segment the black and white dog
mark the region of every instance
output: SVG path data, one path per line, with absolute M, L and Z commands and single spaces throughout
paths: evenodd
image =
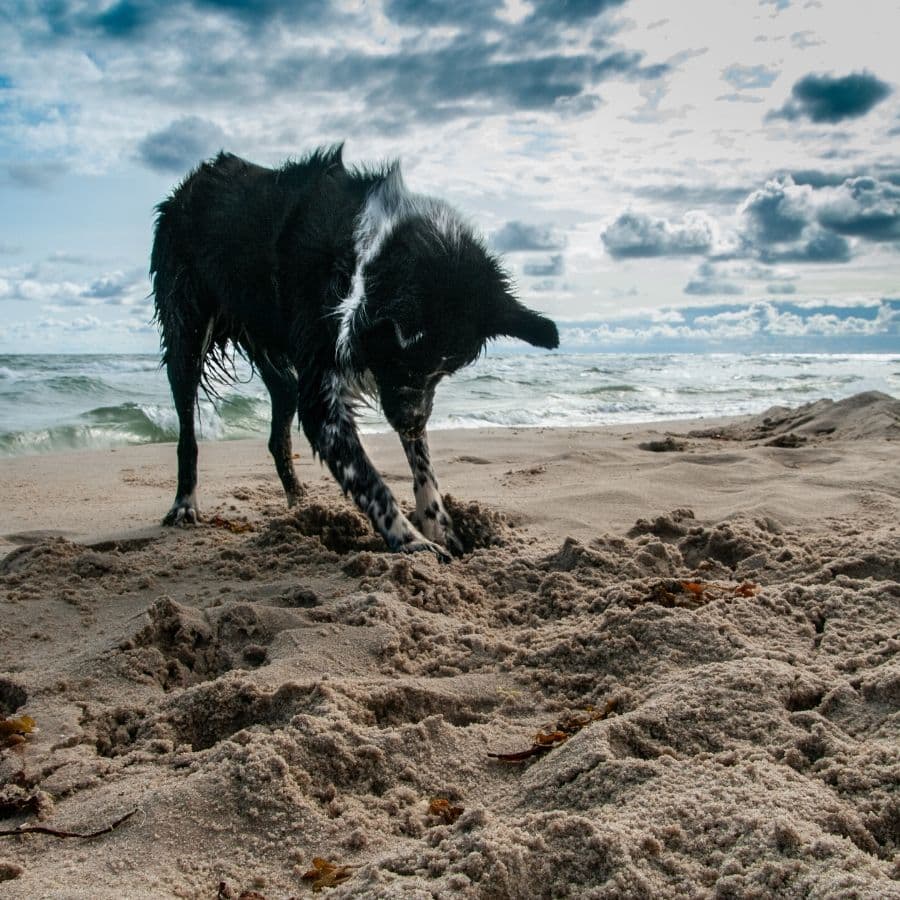
M 150 267 L 165 364 L 179 419 L 177 494 L 163 524 L 197 522 L 197 449 L 194 416 L 198 387 L 210 370 L 223 370 L 229 344 L 244 354 L 261 376 L 271 396 L 272 416 L 269 446 L 290 506 L 302 493 L 292 464 L 291 425 L 297 411 L 308 441 L 343 488 L 367 515 L 392 551 L 429 550 L 443 560 L 462 549 L 446 511 L 431 467 L 425 430 L 438 381 L 477 359 L 489 339 L 506 334 L 545 348 L 558 347 L 558 332 L 553 322 L 525 308 L 513 297 L 507 275 L 469 226 L 444 202 L 407 191 L 397 164 L 371 171 L 345 168 L 340 146 L 321 150 L 276 169 L 263 168 L 226 153 L 198 166 L 159 207 Z M 413 473 L 419 530 L 404 515 L 362 448 L 354 421 L 354 403 L 364 396 L 379 400 L 388 421 L 399 434 Z

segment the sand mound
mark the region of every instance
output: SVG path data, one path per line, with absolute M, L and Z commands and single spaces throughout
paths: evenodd
M 9 712 L 25 703 L 43 719 L 61 715 L 72 723 L 66 749 L 34 740 L 19 758 L 18 776 L 28 798 L 42 791 L 78 822 L 101 822 L 137 803 L 145 824 L 110 839 L 123 866 L 138 865 L 144 833 L 165 860 L 155 890 L 201 896 L 221 880 L 242 889 L 261 883 L 282 896 L 314 854 L 358 866 L 334 896 L 396 896 L 405 889 L 479 896 L 527 896 L 538 883 L 547 895 L 565 895 L 574 884 L 599 896 L 696 896 L 698 891 L 802 894 L 827 881 L 845 890 L 890 890 L 890 861 L 898 849 L 895 785 L 900 670 L 896 666 L 900 553 L 893 531 L 862 536 L 851 528 L 814 541 L 754 519 L 703 524 L 683 509 L 635 525 L 628 536 L 566 541 L 553 553 L 535 556 L 494 546 L 443 568 L 433 560 L 357 551 L 383 563 L 331 579 L 331 598 L 289 608 L 271 603 L 285 590 L 281 562 L 287 522 L 315 564 L 334 554 L 304 532 L 310 513 L 286 517 L 261 535 L 214 532 L 215 540 L 189 548 L 190 565 L 227 600 L 159 597 L 126 639 L 97 658 L 81 660 L 61 691 L 50 678 L 34 677 L 29 694 L 10 679 L 2 682 L 2 706 Z M 32 587 L 79 583 L 103 605 L 175 546 L 172 541 L 99 561 L 57 541 L 33 547 L 4 578 L 13 589 L 27 571 Z M 548 721 L 611 703 L 615 711 L 521 764 L 493 761 L 487 753 L 524 750 Z M 182 872 L 187 806 L 204 850 L 191 852 L 191 873 Z M 16 853 L 23 887 L 45 867 L 23 847 Z M 453 823 L 428 812 L 436 795 L 463 808 Z M 222 557 L 254 568 L 252 583 L 221 571 Z M 312 675 L 296 654 L 314 637 L 319 646 Z M 90 686 L 102 674 L 108 686 L 99 697 Z M 325 527 L 336 529 L 349 520 L 332 514 Z
M 757 416 L 749 417 L 724 428 L 690 432 L 693 437 L 715 437 L 731 440 L 767 440 L 778 446 L 797 446 L 810 440 L 871 438 L 893 440 L 900 440 L 900 401 L 880 392 L 871 391 L 858 394 L 840 401 L 825 399 L 794 408 L 776 406 Z
M 0 746 L 0 829 L 38 822 L 78 831 L 96 831 L 135 808 L 139 813 L 91 844 L 36 834 L 9 838 L 0 847 L 2 896 L 122 897 L 304 896 L 311 888 L 302 878 L 316 856 L 351 867 L 331 897 L 900 897 L 900 541 L 890 479 L 882 477 L 845 516 L 822 517 L 816 528 L 780 520 L 747 501 L 731 515 L 703 516 L 704 498 L 585 539 L 534 533 L 489 503 L 446 500 L 470 552 L 444 566 L 428 555 L 389 555 L 363 519 L 332 491 L 311 491 L 299 508 L 269 520 L 270 491 L 246 492 L 246 521 L 222 509 L 198 528 L 85 546 L 60 538 L 40 538 L 12 552 L 0 567 L 2 660 L 0 716 L 33 716 L 40 731 Z M 837 414 L 838 403 L 787 416 L 777 427 L 817 429 L 838 417 L 854 436 L 889 433 L 884 399 L 858 400 Z M 720 472 L 683 454 L 650 454 L 634 448 L 635 466 L 670 465 Z M 725 479 L 710 482 L 712 492 L 733 489 Z M 567 485 L 547 498 L 564 505 Z M 770 450 L 747 449 L 773 465 Z

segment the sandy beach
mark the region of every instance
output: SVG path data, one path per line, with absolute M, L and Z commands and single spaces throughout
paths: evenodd
M 309 490 L 298 508 L 288 511 L 263 440 L 202 444 L 199 497 L 205 523 L 189 530 L 158 527 L 174 493 L 175 447 L 163 444 L 3 459 L 0 491 L 0 725 L 0 831 L 22 826 L 85 834 L 116 826 L 93 839 L 31 832 L 0 837 L 0 896 L 14 898 L 282 898 L 306 896 L 325 885 L 328 897 L 900 898 L 900 403 L 878 393 L 740 419 L 581 429 L 445 431 L 430 436 L 435 467 L 470 553 L 446 566 L 426 555 L 392 556 L 297 437 L 297 472 Z M 364 442 L 398 498 L 412 506 L 410 477 L 396 436 L 378 434 Z M 28 716 L 35 731 L 10 724 Z

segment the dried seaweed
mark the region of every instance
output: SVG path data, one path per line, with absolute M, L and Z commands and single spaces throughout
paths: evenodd
M 453 824 L 460 816 L 464 811 L 464 807 L 456 805 L 451 805 L 449 799 L 438 797 L 434 797 L 429 802 L 429 814 L 441 819 L 447 824 Z
M 542 755 L 559 746 L 588 725 L 607 718 L 618 709 L 619 701 L 615 698 L 608 701 L 602 710 L 589 707 L 583 712 L 570 714 L 559 719 L 556 723 L 541 730 L 534 736 L 531 747 L 524 750 L 511 753 L 498 753 L 488 752 L 488 756 L 502 762 L 515 763 L 524 761 L 533 757 Z
M 680 608 L 695 609 L 705 605 L 714 600 L 729 596 L 750 597 L 755 596 L 759 586 L 750 582 L 744 582 L 737 585 L 731 585 L 712 582 L 703 582 L 668 580 L 658 582 L 651 587 L 650 593 L 634 603 L 654 603 L 669 608 Z
M 219 515 L 215 515 L 206 520 L 206 524 L 212 527 L 220 528 L 228 531 L 234 534 L 240 534 L 250 532 L 254 530 L 253 525 L 246 521 L 226 519 Z
M 13 829 L 0 829 L 0 837 L 13 836 L 24 834 L 44 834 L 61 838 L 71 838 L 92 839 L 108 833 L 117 828 L 129 819 L 137 812 L 137 807 L 103 828 L 88 833 L 74 832 L 57 829 L 47 826 L 22 824 Z
M 0 718 L 0 744 L 4 744 L 8 745 L 20 743 L 24 741 L 26 735 L 36 732 L 36 723 L 30 716 L 24 715 L 16 718 Z
M 342 865 L 338 865 L 320 857 L 315 857 L 312 862 L 312 868 L 302 875 L 303 880 L 312 881 L 312 890 L 319 893 L 323 888 L 337 886 L 351 877 L 353 867 Z

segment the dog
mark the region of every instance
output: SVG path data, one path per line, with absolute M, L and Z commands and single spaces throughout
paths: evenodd
M 394 552 L 430 551 L 443 561 L 463 552 L 431 466 L 426 431 L 438 382 L 477 359 L 490 339 L 507 335 L 550 350 L 559 346 L 555 323 L 522 305 L 513 295 L 509 277 L 475 231 L 445 202 L 408 191 L 397 163 L 371 169 L 345 167 L 340 144 L 271 169 L 224 152 L 195 168 L 157 208 L 150 271 L 162 353 L 179 421 L 177 492 L 163 525 L 198 523 L 195 408 L 201 383 L 209 390 L 216 375 L 226 375 L 235 350 L 247 358 L 270 392 L 272 415 L 268 446 L 290 506 L 303 494 L 292 463 L 291 427 L 296 414 L 312 448 Z M 405 516 L 362 447 L 354 419 L 355 406 L 366 397 L 380 403 L 386 419 L 399 436 L 413 474 L 418 528 Z

